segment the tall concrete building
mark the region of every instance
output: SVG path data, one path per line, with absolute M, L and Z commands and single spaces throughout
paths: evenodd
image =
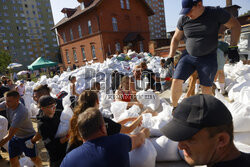
M 166 28 L 165 19 L 164 4 L 164 0 L 146 0 L 146 1 L 153 10 L 155 14 L 154 15 L 149 17 L 149 21 L 150 37 L 151 40 L 162 39 L 166 39 Z
M 51 8 L 50 0 L 0 0 L 0 49 L 3 49 L 9 52 L 12 58 L 12 62 L 20 63 L 23 64 L 23 68 L 25 68 L 33 62 L 38 57 L 42 56 L 53 61 L 58 61 L 57 55 L 58 53 L 58 47 L 55 33 L 50 30 L 54 25 Z

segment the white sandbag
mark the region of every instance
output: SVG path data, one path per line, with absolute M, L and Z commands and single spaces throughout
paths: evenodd
M 126 110 L 128 104 L 127 103 L 127 102 L 120 101 L 116 101 L 111 103 L 111 108 L 110 108 L 115 120 L 119 120 L 120 115 Z
M 151 141 L 155 148 L 157 152 L 156 162 L 157 161 L 161 162 L 164 161 L 176 161 L 181 160 L 181 157 L 179 156 L 178 143 L 178 142 L 173 141 L 169 139 L 166 136 L 162 136 L 158 138 L 152 138 Z
M 137 100 L 141 103 L 142 103 L 145 108 L 149 108 L 148 107 L 152 109 L 152 110 L 156 110 L 158 108 L 160 104 L 160 100 L 159 98 L 154 92 L 150 91 L 140 91 L 136 93 Z
M 243 152 L 248 153 L 250 153 L 250 145 L 248 145 L 238 142 L 234 142 L 235 145 L 237 149 L 238 149 Z
M 131 107 L 127 110 L 126 110 L 122 113 L 121 114 L 118 120 L 117 119 L 118 122 L 123 120 L 127 118 L 135 118 L 139 116 L 140 110 L 139 106 L 135 105 L 134 105 Z
M 244 104 L 249 105 L 250 103 L 250 87 L 243 87 L 240 92 L 239 102 L 243 103 Z
M 59 124 L 57 132 L 55 136 L 56 138 L 59 137 L 63 137 L 67 135 L 69 128 L 70 119 L 72 118 L 73 114 L 73 112 L 71 108 L 69 107 L 71 106 L 65 106 L 60 117 L 60 124 Z
M 238 132 L 234 133 L 234 141 L 242 143 L 250 146 L 250 126 L 249 128 L 249 132 Z
M 231 104 L 225 99 L 225 98 L 218 90 L 217 88 L 215 91 L 215 97 L 221 101 L 223 104 L 224 102 L 224 105 L 228 107 L 229 109 Z
M 29 105 L 35 101 L 33 99 L 31 93 L 28 93 L 28 92 L 24 94 L 25 95 L 21 97 L 24 99 L 25 106 L 28 110 L 29 117 L 33 116 L 32 115 L 30 106 L 32 105 Z
M 144 144 L 138 148 L 135 149 L 130 152 L 129 151 L 130 166 L 133 167 L 155 167 L 155 164 L 157 153 L 153 145 L 150 140 L 146 139 Z
M 4 117 L 0 115 L 0 141 L 7 135 L 8 129 L 8 120 Z M 7 150 L 8 150 L 8 141 L 7 143 L 2 146 Z
M 243 82 L 235 84 L 232 88 L 228 93 L 228 97 L 231 99 L 237 100 L 238 99 L 239 99 L 241 89 L 243 89 L 245 87 L 250 87 L 250 81 L 245 81 L 247 82 Z
M 230 108 L 228 109 L 230 110 L 233 117 L 234 131 L 235 132 L 249 132 L 250 130 L 250 105 L 246 105 L 242 103 L 238 102 L 233 102 L 235 103 L 232 103 Z
M 25 156 L 26 157 L 23 157 L 19 159 L 20 165 L 22 167 L 34 167 L 35 165 L 31 160 L 29 157 Z
M 35 118 L 36 114 L 37 116 L 39 112 L 39 110 L 38 106 L 34 103 L 31 103 L 30 108 L 31 117 L 34 118 Z

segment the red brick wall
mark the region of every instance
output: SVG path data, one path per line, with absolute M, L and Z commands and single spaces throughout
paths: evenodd
M 96 62 L 103 62 L 106 56 L 109 51 L 108 46 L 110 46 L 111 52 L 113 55 L 115 52 L 115 43 L 119 41 L 122 51 L 124 46 L 122 41 L 129 32 L 139 32 L 144 39 L 143 41 L 144 51 L 148 51 L 148 45 L 150 36 L 149 31 L 148 18 L 145 7 L 143 5 L 139 0 L 129 0 L 130 4 L 130 8 L 128 11 L 126 8 L 126 0 L 124 0 L 125 9 L 121 9 L 120 1 L 109 0 L 105 0 L 98 8 L 90 12 L 81 15 L 69 21 L 61 26 L 57 28 L 62 58 L 63 63 L 65 67 L 69 66 L 73 66 L 73 63 L 80 67 L 86 63 L 82 59 L 81 46 L 85 45 L 85 54 L 88 61 L 92 60 L 91 43 L 94 43 L 96 52 L 97 60 L 93 60 Z M 113 32 L 112 17 L 116 17 L 118 24 L 118 32 Z M 88 20 L 91 20 L 92 30 L 93 34 L 88 34 Z M 76 49 L 78 62 L 74 62 L 73 52 L 72 48 Z M 82 30 L 82 38 L 79 37 L 78 29 L 78 25 L 80 25 Z M 70 42 L 70 27 L 73 32 L 74 40 Z M 139 43 L 136 43 L 132 48 L 137 51 L 139 51 Z M 66 50 L 68 50 L 69 55 L 70 59 L 70 63 L 67 62 L 66 57 Z M 63 31 L 65 34 L 67 43 L 64 44 L 63 39 Z

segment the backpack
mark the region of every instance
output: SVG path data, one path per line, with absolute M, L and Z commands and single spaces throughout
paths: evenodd
M 68 93 L 64 91 L 59 92 L 56 96 L 58 100 L 59 98 L 61 101 L 64 97 L 68 95 Z

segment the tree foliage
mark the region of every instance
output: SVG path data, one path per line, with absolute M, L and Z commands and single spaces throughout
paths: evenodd
M 241 15 L 240 16 L 250 15 L 248 14 L 250 14 L 250 10 L 248 10 L 248 11 L 244 13 Z
M 9 53 L 3 50 L 0 50 L 0 73 L 4 73 L 7 69 L 7 67 L 11 62 L 11 57 Z

